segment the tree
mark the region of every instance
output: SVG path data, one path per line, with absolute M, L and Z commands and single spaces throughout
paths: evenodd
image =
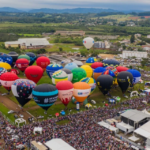
M 134 43 L 135 39 L 135 36 L 133 35 L 131 35 L 130 42 L 133 43 Z
M 63 50 L 63 48 L 61 47 L 59 47 L 59 51 L 62 52 Z
M 147 58 L 142 58 L 141 64 L 143 68 L 148 62 L 150 60 Z
M 125 45 L 122 46 L 123 48 L 124 51 L 126 48 L 126 46 Z

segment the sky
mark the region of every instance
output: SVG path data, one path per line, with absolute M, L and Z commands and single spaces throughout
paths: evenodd
M 106 9 L 108 8 L 118 10 L 145 10 L 150 11 L 150 0 L 0 0 L 0 7 L 11 7 L 21 9 L 31 9 L 46 8 L 57 9 L 61 9 L 70 8 L 68 9 L 75 8 L 102 8 Z

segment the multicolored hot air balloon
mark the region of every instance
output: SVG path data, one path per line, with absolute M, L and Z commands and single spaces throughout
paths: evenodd
M 115 77 L 114 71 L 113 73 L 111 70 L 107 70 L 103 72 L 102 75 L 111 75 L 109 76 Z
M 109 75 L 102 75 L 98 77 L 96 81 L 98 87 L 105 96 L 108 92 L 109 92 L 112 87 L 113 83 L 113 77 L 112 77 Z
M 93 71 L 91 67 L 87 65 L 84 65 L 80 67 L 85 70 L 87 75 L 87 77 L 91 77 L 93 73 Z
M 93 57 L 91 57 L 86 60 L 86 65 L 92 66 L 91 65 L 96 62 L 97 62 L 97 59 Z
M 83 78 L 87 76 L 86 71 L 84 69 L 80 68 L 76 68 L 72 70 L 73 76 L 72 82 L 74 82 L 72 83 L 78 82 Z
M 8 65 L 12 65 L 13 61 L 12 57 L 6 54 L 2 54 L 4 55 L 0 55 L 0 62 L 4 62 L 10 64 Z
M 118 70 L 116 71 L 120 72 L 129 70 L 130 69 L 122 66 L 119 66 L 115 68 Z
M 91 88 L 90 96 L 92 93 L 93 93 L 96 87 L 96 82 L 93 78 L 89 77 L 87 77 L 82 79 L 81 78 L 80 82 L 85 82 L 89 84 Z
M 27 59 L 30 63 L 30 57 L 27 55 L 21 55 L 17 58 L 20 59 Z
M 7 70 L 11 70 L 11 66 L 7 63 L 3 62 L 0 62 L 0 67 L 2 67 L 6 69 Z
M 26 77 L 30 80 L 34 81 L 36 83 L 40 80 L 43 75 L 43 69 L 41 67 L 37 66 L 30 66 L 26 68 L 25 73 Z
M 8 72 L 7 71 L 5 68 L 1 67 L 0 68 L 0 76 L 4 73 Z
M 94 62 L 91 66 L 92 69 L 95 69 L 99 67 L 103 67 L 103 63 L 99 62 Z
M 14 66 L 16 61 L 18 58 L 18 54 L 17 53 L 12 51 L 13 52 L 8 53 L 8 55 L 12 57 L 13 61 L 12 66 Z
M 78 102 L 84 102 L 85 99 L 90 95 L 91 89 L 90 85 L 84 82 L 78 82 L 73 84 L 74 90 L 73 91 L 73 95 Z
M 73 77 L 73 73 L 68 69 L 64 68 L 60 70 L 64 71 L 68 76 L 68 80 L 71 81 L 72 81 Z
M 92 47 L 94 44 L 94 39 L 90 37 L 85 38 L 83 40 L 83 44 L 88 51 L 91 47 L 92 49 Z
M 107 70 L 106 69 L 102 67 L 99 67 L 95 69 L 93 75 L 94 79 L 97 80 L 97 78 L 101 75 L 102 75 L 103 72 Z
M 37 58 L 35 54 L 31 52 L 27 52 L 26 55 L 30 57 L 30 61 L 29 66 L 33 65 L 34 61 L 35 63 L 36 58 Z
M 13 94 L 16 98 L 19 103 L 22 107 L 32 99 L 32 91 L 35 87 L 36 85 L 33 81 L 26 79 L 17 79 L 19 80 L 15 80 L 11 86 L 12 92 Z
M 0 81 L 3 87 L 9 91 L 11 91 L 11 86 L 15 80 L 19 79 L 19 78 L 15 73 L 5 72 L 7 73 L 3 73 L 0 77 Z
M 42 56 L 38 58 L 37 57 L 36 64 L 42 68 L 43 69 L 43 73 L 46 69 L 46 68 L 50 63 L 50 59 L 48 57 Z
M 104 67 L 108 66 L 112 66 L 115 67 L 119 66 L 120 63 L 118 61 L 111 59 L 106 59 L 108 60 L 103 60 L 103 65 Z
M 58 64 L 51 64 L 47 66 L 46 69 L 47 74 L 51 79 L 52 77 L 52 76 L 54 72 L 59 70 L 63 68 L 64 67 Z
M 73 63 L 66 64 L 64 68 L 68 69 L 72 71 L 74 68 L 78 68 L 77 64 L 72 62 Z
M 55 72 L 54 72 L 52 76 L 52 82 L 55 86 L 58 82 L 62 81 L 64 81 L 68 80 L 68 76 L 64 71 L 60 70 L 59 70 Z
M 29 65 L 29 61 L 27 59 L 21 58 L 22 59 L 18 59 L 16 62 L 16 64 L 17 68 L 23 72 L 25 71 L 25 70 Z
M 66 106 L 67 106 L 69 102 L 70 102 L 73 95 L 73 84 L 69 81 L 61 81 L 56 84 L 56 88 L 58 89 L 58 96 L 62 103 Z
M 32 92 L 32 95 L 35 102 L 42 108 L 47 111 L 56 101 L 58 97 L 58 91 L 56 87 L 52 85 L 48 84 L 42 84 L 37 86 L 36 86 Z

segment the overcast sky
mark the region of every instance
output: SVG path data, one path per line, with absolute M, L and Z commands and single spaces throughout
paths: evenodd
M 150 10 L 150 0 L 0 0 L 0 7 L 11 7 L 23 9 L 22 8 L 28 9 L 45 8 L 59 9 L 70 8 L 75 8 L 79 7 L 84 8 L 109 8 L 119 10 Z

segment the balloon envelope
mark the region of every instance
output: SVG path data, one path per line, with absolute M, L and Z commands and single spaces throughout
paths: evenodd
M 94 79 L 97 80 L 97 78 L 101 75 L 102 75 L 103 72 L 107 70 L 106 69 L 102 67 L 99 67 L 95 69 L 93 75 Z
M 91 47 L 92 49 L 92 47 L 94 44 L 94 39 L 90 37 L 85 38 L 83 40 L 83 44 L 85 47 L 85 48 L 89 50 Z
M 0 68 L 0 76 L 4 73 L 8 72 L 7 71 L 5 68 L 1 67 Z
M 68 69 L 72 71 L 74 68 L 78 68 L 77 64 L 72 62 L 73 63 L 66 64 L 64 68 Z
M 18 58 L 18 54 L 17 53 L 12 51 L 13 52 L 8 53 L 8 55 L 12 57 L 13 61 L 12 67 L 13 66 L 14 66 L 16 61 Z
M 2 67 L 6 69 L 7 70 L 11 70 L 11 66 L 7 63 L 3 62 L 0 62 L 0 67 Z
M 19 71 L 16 69 L 11 69 L 11 71 L 9 72 L 16 73 L 14 74 L 19 75 Z
M 33 63 L 34 63 L 36 59 L 36 55 L 35 54 L 31 52 L 27 52 L 26 55 L 28 55 L 30 57 L 30 61 L 29 66 L 33 65 Z
M 36 85 L 33 81 L 26 79 L 17 79 L 19 80 L 15 80 L 13 84 L 11 86 L 12 92 L 13 94 L 16 98 L 19 103 L 22 107 L 32 99 L 32 91 L 35 87 Z
M 92 69 L 95 69 L 99 67 L 103 67 L 103 63 L 99 62 L 94 62 L 91 66 Z
M 113 83 L 113 77 L 112 77 L 109 75 L 102 75 L 98 77 L 96 81 L 98 87 L 105 96 L 108 92 L 109 92 L 112 87 Z
M 25 71 L 25 70 L 29 65 L 29 61 L 27 59 L 23 58 L 19 59 L 16 61 L 16 64 L 17 68 L 23 72 Z
M 102 75 L 111 75 L 109 76 L 115 77 L 114 71 L 113 73 L 111 70 L 107 70 L 103 72 Z
M 37 66 L 30 66 L 26 68 L 25 73 L 26 77 L 30 80 L 34 81 L 36 83 L 40 80 L 43 74 L 43 69 L 41 67 Z
M 71 100 L 73 93 L 73 84 L 69 81 L 61 81 L 56 84 L 56 89 L 57 87 L 59 94 L 58 92 L 58 96 L 62 103 L 63 103 L 66 107 L 68 104 Z
M 68 76 L 68 80 L 71 81 L 72 81 L 73 75 L 73 73 L 68 69 L 64 68 L 60 70 L 64 71 Z
M 119 66 L 115 68 L 118 70 L 116 71 L 120 72 L 129 70 L 130 69 L 122 66 Z
M 52 85 L 48 84 L 41 84 L 37 86 L 36 86 L 32 92 L 32 95 L 35 102 L 41 107 L 45 110 L 49 110 L 47 109 L 52 106 L 56 101 L 58 97 L 58 91 L 56 87 Z
M 119 66 L 120 63 L 118 61 L 111 59 L 107 59 L 109 60 L 103 60 L 103 63 L 104 67 L 107 66 L 114 66 L 115 67 Z
M 86 60 L 86 65 L 92 66 L 91 65 L 95 62 L 97 62 L 97 59 L 93 57 L 91 57 Z
M 75 61 L 72 62 L 74 63 L 79 67 L 80 67 L 84 64 L 80 61 L 75 60 Z
M 20 59 L 27 59 L 30 63 L 30 57 L 27 55 L 21 55 L 17 58 Z
M 87 77 L 91 77 L 93 73 L 93 71 L 91 67 L 87 65 L 84 65 L 80 67 L 85 70 L 87 75 Z
M 9 64 L 10 66 L 13 62 L 13 61 L 12 57 L 6 54 L 2 54 L 4 55 L 0 55 L 0 62 L 4 62 Z

